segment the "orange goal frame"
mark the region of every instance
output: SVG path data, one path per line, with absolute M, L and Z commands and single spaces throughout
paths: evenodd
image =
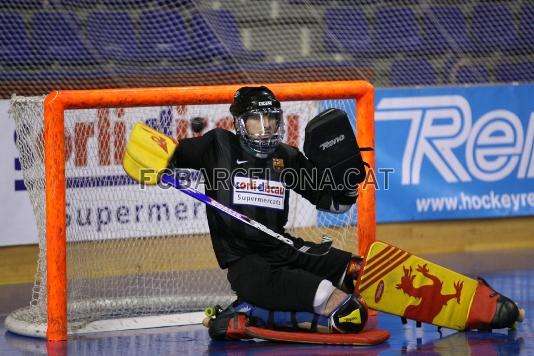
M 66 251 L 66 200 L 64 111 L 70 109 L 107 108 L 176 105 L 214 104 L 231 103 L 235 91 L 243 85 L 234 84 L 230 85 L 125 89 L 77 90 L 55 91 L 46 96 L 44 103 L 45 171 L 46 183 L 46 220 L 48 317 L 47 340 L 58 341 L 67 339 L 67 294 Z M 333 82 L 315 82 L 263 84 L 269 87 L 280 101 L 343 99 L 356 99 L 357 140 L 360 146 L 374 148 L 374 87 L 366 81 L 337 81 Z M 358 226 L 359 254 L 363 254 L 369 244 L 375 240 L 376 230 L 375 188 L 373 183 L 360 185 L 358 212 Z M 375 166 L 375 154 L 372 150 L 363 152 L 364 159 L 373 170 Z

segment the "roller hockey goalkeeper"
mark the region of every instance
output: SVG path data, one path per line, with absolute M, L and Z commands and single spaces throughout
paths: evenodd
M 376 330 L 365 330 L 367 311 L 365 302 L 354 291 L 355 281 L 364 277 L 366 272 L 360 275 L 360 260 L 334 248 L 316 256 L 332 266 L 321 273 L 319 264 L 314 267 L 303 255 L 310 256 L 302 240 L 286 234 L 274 225 L 266 225 L 264 229 L 253 226 L 260 234 L 249 232 L 241 238 L 234 224 L 212 230 L 212 226 L 226 221 L 208 209 L 208 219 L 214 247 L 221 268 L 229 268 L 228 279 L 240 298 L 237 302 L 212 316 L 207 321 L 212 336 L 219 338 L 263 337 L 267 339 L 303 342 L 345 343 L 357 345 L 368 345 L 383 342 L 388 336 L 387 332 Z M 331 172 L 336 183 L 340 183 L 349 169 L 356 167 L 352 179 L 339 190 L 323 191 L 304 189 L 298 192 L 316 205 L 318 209 L 342 213 L 355 202 L 357 185 L 364 178 L 365 171 L 353 133 L 345 113 L 333 109 L 325 111 L 312 120 L 306 129 L 305 158 L 282 144 L 282 116 L 275 99 L 266 88 L 242 88 L 237 93 L 231 110 L 236 122 L 237 137 L 227 132 L 214 130 L 199 138 L 180 141 L 178 145 L 170 138 L 142 126 L 139 132 L 148 133 L 146 139 L 132 138 L 128 144 L 124 165 L 127 172 L 132 178 L 154 184 L 162 180 L 162 171 L 184 167 L 198 169 L 202 165 L 219 164 L 234 168 L 236 161 L 273 167 L 275 161 L 298 167 L 314 167 Z M 303 272 L 287 270 L 281 279 L 295 280 L 294 293 L 278 299 L 278 294 L 286 291 L 277 288 L 258 295 L 274 270 L 269 266 L 303 266 L 309 264 Z M 207 197 L 222 207 L 241 209 L 231 198 L 232 192 L 207 192 Z M 266 251 L 277 251 L 276 257 L 263 253 L 258 255 L 256 247 L 248 252 L 234 245 L 234 241 L 240 243 L 263 245 Z M 257 213 L 252 216 L 263 216 L 264 211 L 284 219 L 282 212 L 255 207 Z M 418 315 L 409 315 L 404 312 L 384 310 L 398 315 L 420 319 Z M 262 321 L 262 311 L 268 311 L 267 315 L 278 315 L 277 322 L 268 317 Z M 298 291 L 309 296 L 306 303 L 299 303 Z M 221 250 L 221 241 L 227 241 L 233 252 Z M 292 314 L 291 325 L 281 315 L 289 310 Z M 222 236 L 212 231 L 236 231 L 232 235 Z M 219 209 L 231 219 L 236 219 L 238 215 Z M 379 269 L 388 270 L 388 263 L 385 259 Z M 140 173 L 141 169 L 152 168 L 152 174 Z M 255 271 L 253 278 L 243 278 L 249 271 Z M 514 321 L 520 319 L 519 308 L 516 315 L 509 318 Z M 510 324 L 506 323 L 490 323 L 490 327 Z M 388 287 L 390 282 L 382 280 L 382 288 Z M 291 247 L 293 252 L 286 252 L 283 246 Z M 301 274 L 308 276 L 309 281 L 303 280 Z M 241 325 L 244 329 L 235 329 L 234 325 Z M 229 154 L 225 158 L 225 146 Z M 259 312 L 250 314 L 250 309 Z M 232 257 L 238 251 L 240 256 Z M 361 281 L 356 287 L 361 288 Z M 373 305 L 378 310 L 382 307 Z

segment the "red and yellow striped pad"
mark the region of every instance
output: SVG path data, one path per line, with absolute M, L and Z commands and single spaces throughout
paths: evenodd
M 357 289 L 370 308 L 415 320 L 458 330 L 464 330 L 478 282 L 476 280 L 455 272 L 386 243 L 377 241 L 370 245 L 365 260 L 363 271 L 358 279 Z

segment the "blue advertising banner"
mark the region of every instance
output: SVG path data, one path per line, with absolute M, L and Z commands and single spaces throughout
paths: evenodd
M 382 222 L 478 218 L 534 215 L 534 85 L 507 86 L 459 87 L 408 89 L 378 89 L 375 94 L 376 145 L 377 165 L 377 221 Z

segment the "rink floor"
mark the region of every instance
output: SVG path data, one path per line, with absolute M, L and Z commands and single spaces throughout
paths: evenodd
M 4 315 L 0 317 L 0 355 L 36 355 L 40 354 L 61 355 L 197 355 L 294 355 L 396 355 L 400 354 L 427 355 L 525 355 L 534 354 L 534 319 L 531 314 L 534 309 L 534 272 L 533 251 L 521 251 L 517 255 L 508 253 L 497 254 L 450 256 L 441 256 L 433 260 L 448 265 L 456 262 L 459 271 L 471 275 L 481 275 L 497 290 L 517 301 L 526 311 L 526 319 L 514 330 L 502 330 L 491 332 L 458 332 L 446 329 L 438 331 L 436 327 L 425 324 L 418 329 L 413 321 L 404 326 L 398 317 L 381 313 L 377 316 L 378 328 L 388 330 L 392 337 L 384 344 L 373 347 L 332 346 L 276 343 L 260 341 L 211 342 L 206 329 L 201 325 L 91 334 L 71 338 L 67 343 L 56 343 L 48 344 L 44 340 L 19 336 L 6 331 L 3 325 Z

